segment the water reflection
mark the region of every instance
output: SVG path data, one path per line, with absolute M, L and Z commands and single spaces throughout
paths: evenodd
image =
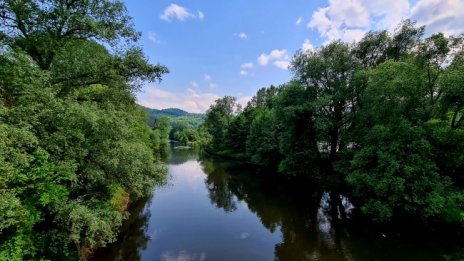
M 380 234 L 358 224 L 354 207 L 347 198 L 337 192 L 316 188 L 310 188 L 307 183 L 294 183 L 272 173 L 257 173 L 248 166 L 242 164 L 199 156 L 197 151 L 180 149 L 171 151 L 169 155 L 169 172 L 172 177 L 170 185 L 156 190 L 152 201 L 133 205 L 132 215 L 117 243 L 106 249 L 95 260 L 161 260 L 165 261 L 178 260 L 295 260 L 455 260 L 462 256 L 462 251 L 445 247 L 433 240 L 417 237 L 410 241 L 392 237 L 384 237 Z
M 141 252 L 145 249 L 150 238 L 147 234 L 148 225 L 151 214 L 149 208 L 151 201 L 148 199 L 143 199 L 132 204 L 129 210 L 131 214 L 129 218 L 124 223 L 117 241 L 106 248 L 98 250 L 92 259 L 99 260 L 115 260 L 113 261 L 137 260 L 141 260 Z
M 215 164 L 211 161 L 203 161 L 202 165 L 204 173 L 207 173 L 207 176 L 205 180 L 208 192 L 208 196 L 210 199 L 212 204 L 219 208 L 223 209 L 226 212 L 231 212 L 236 210 L 237 206 L 236 199 L 234 193 L 229 185 L 230 175 L 227 175 L 224 171 L 224 166 L 221 166 L 221 164 Z
M 277 229 L 281 231 L 283 240 L 275 246 L 275 259 L 280 260 L 320 260 L 320 258 L 328 259 L 332 257 L 336 259 L 345 258 L 350 261 L 350 254 L 345 241 L 348 236 L 344 230 L 336 227 L 343 224 L 349 217 L 352 211 L 353 207 L 347 198 L 337 193 L 317 190 L 293 190 L 287 186 L 284 181 L 261 174 L 257 175 L 232 163 L 213 161 L 206 158 L 201 161 L 203 169 L 208 175 L 205 181 L 209 196 L 213 204 L 227 212 L 235 211 L 237 202 L 246 202 L 247 206 L 260 220 L 264 227 L 273 232 Z
M 197 148 L 188 149 L 186 148 L 171 146 L 171 148 L 169 151 L 167 159 L 169 164 L 172 165 L 180 165 L 188 161 L 193 159 L 197 159 L 199 154 L 199 149 Z
M 174 253 L 170 251 L 168 251 L 162 254 L 162 260 L 165 261 L 202 261 L 206 260 L 207 256 L 205 252 L 198 253 L 194 253 L 190 254 L 186 251 L 181 251 L 177 253 Z
M 348 198 L 336 192 L 312 188 L 295 188 L 295 184 L 289 184 L 271 174 L 267 175 L 265 173 L 257 174 L 240 165 L 233 163 L 203 158 L 201 164 L 207 176 L 205 183 L 210 199 L 215 206 L 222 209 L 226 212 L 233 212 L 239 202 L 244 202 L 247 206 L 259 219 L 263 226 L 272 232 L 280 230 L 282 241 L 276 244 L 274 250 L 275 260 L 443 260 L 448 259 L 442 253 L 443 249 L 435 249 L 431 251 L 423 246 L 421 241 L 407 242 L 386 238 L 377 233 L 354 224 L 351 219 L 354 214 L 354 207 Z

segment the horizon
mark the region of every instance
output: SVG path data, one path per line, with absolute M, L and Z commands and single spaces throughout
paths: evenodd
M 140 44 L 152 63 L 166 65 L 170 70 L 170 74 L 164 75 L 161 83 L 147 83 L 136 96 L 138 104 L 155 109 L 178 108 L 191 113 L 204 113 L 215 100 L 227 95 L 236 97 L 243 106 L 253 97 L 258 89 L 272 85 L 278 86 L 291 80 L 292 76 L 288 66 L 294 53 L 300 50 L 312 50 L 334 40 L 340 39 L 345 42 L 358 41 L 367 31 L 385 29 L 391 32 L 403 19 L 411 19 L 421 26 L 426 26 L 426 36 L 440 31 L 448 35 L 456 35 L 463 32 L 464 20 L 456 18 L 464 11 L 464 0 L 422 0 L 418 1 L 398 0 L 394 5 L 384 0 L 373 2 L 365 0 L 296 1 L 289 5 L 286 1 L 272 2 L 257 1 L 249 2 L 243 0 L 224 3 L 199 2 L 186 0 L 153 2 L 146 0 L 136 1 L 125 1 L 129 13 L 133 18 L 136 29 L 142 33 Z

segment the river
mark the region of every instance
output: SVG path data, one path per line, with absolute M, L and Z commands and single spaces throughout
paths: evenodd
M 378 260 L 457 260 L 464 259 L 462 248 L 450 244 L 447 240 L 421 236 L 413 237 L 404 237 L 397 233 L 382 231 L 364 226 L 353 213 L 353 205 L 343 195 L 325 190 L 288 184 L 274 174 L 260 173 L 245 165 L 234 162 L 203 157 L 193 150 L 171 149 L 168 166 L 168 184 L 156 188 L 152 197 L 132 205 L 130 218 L 125 223 L 118 241 L 94 254 L 94 260 L 161 260 L 165 261 L 222 260 Z

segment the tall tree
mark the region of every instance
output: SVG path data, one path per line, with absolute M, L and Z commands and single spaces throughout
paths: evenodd
M 279 91 L 279 95 L 275 98 L 274 109 L 276 122 L 275 127 L 278 132 L 279 151 L 283 158 L 279 165 L 279 170 L 284 173 L 296 176 L 299 175 L 307 175 L 312 176 L 320 174 L 318 171 L 318 166 L 321 156 L 318 150 L 317 137 L 315 122 L 315 110 L 313 105 L 314 97 L 309 89 L 305 89 L 297 82 L 291 82 L 282 87 Z
M 77 1 L 73 0 L 36 0 L 30 1 L 6 0 L 0 3 L 0 15 L 2 27 L 1 33 L 6 36 L 11 47 L 19 47 L 32 57 L 43 69 L 49 69 L 58 50 L 69 41 L 83 39 L 92 39 L 114 43 L 123 38 L 134 42 L 139 38 L 139 34 L 134 30 L 131 17 L 127 13 L 125 6 L 120 1 L 100 0 Z
M 350 47 L 346 44 L 339 41 L 328 44 L 314 52 L 304 53 L 300 52 L 296 54 L 292 63 L 292 67 L 294 74 L 294 79 L 300 83 L 310 94 L 315 112 L 315 125 L 317 125 L 319 141 L 329 144 L 329 153 L 331 161 L 335 160 L 336 152 L 340 149 L 344 149 L 345 143 L 344 136 L 351 123 L 353 115 L 357 108 L 357 100 L 356 89 L 353 84 L 353 77 L 357 66 L 351 54 Z
M 212 145 L 217 148 L 224 146 L 225 136 L 228 128 L 232 122 L 235 115 L 241 111 L 241 106 L 237 102 L 236 97 L 227 96 L 216 100 L 214 104 L 210 106 L 206 113 L 205 126 L 208 130 L 212 136 Z

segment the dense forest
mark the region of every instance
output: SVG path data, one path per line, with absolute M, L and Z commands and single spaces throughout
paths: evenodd
M 166 136 L 161 134 L 161 138 L 167 136 L 171 142 L 177 142 L 184 146 L 197 147 L 208 143 L 208 138 L 209 136 L 202 125 L 204 121 L 205 115 L 200 113 L 190 113 L 177 108 L 171 108 L 159 110 L 155 109 L 143 108 L 149 113 L 148 124 L 154 128 L 155 132 L 163 130 L 167 132 Z M 162 145 L 161 148 L 165 148 L 167 147 Z M 164 144 L 163 140 L 160 144 Z
M 209 136 L 202 125 L 204 121 L 205 115 L 200 113 L 190 113 L 177 108 L 172 108 L 157 110 L 159 109 L 151 109 L 143 107 L 148 113 L 148 124 L 154 129 L 157 139 L 156 144 L 161 144 L 157 148 L 162 156 L 167 155 L 167 151 L 164 151 L 169 147 L 167 145 L 169 141 L 188 147 L 198 147 L 208 143 L 209 142 L 208 138 Z
M 391 33 L 387 31 L 373 31 L 366 34 L 360 41 L 350 44 L 339 41 L 332 42 L 314 50 L 296 52 L 289 68 L 293 71 L 293 79 L 286 84 L 260 89 L 243 110 L 234 97 L 227 96 L 216 101 L 207 112 L 204 126 L 212 138 L 206 150 L 214 153 L 246 159 L 257 165 L 294 177 L 305 177 L 315 182 L 344 187 L 358 204 L 362 212 L 373 221 L 383 222 L 405 218 L 431 222 L 441 222 L 459 224 L 464 222 L 463 180 L 464 166 L 464 62 L 463 37 L 446 37 L 441 32 L 425 37 L 425 28 L 417 26 L 413 21 L 405 20 Z
M 147 125 L 147 113 L 136 104 L 134 95 L 145 81 L 160 81 L 163 74 L 169 72 L 165 66 L 150 64 L 137 44 L 140 34 L 136 31 L 124 5 L 119 1 L 100 0 L 78 1 L 45 0 L 21 1 L 8 1 L 0 1 L 0 227 L 0 260 L 84 260 L 96 249 L 116 240 L 121 223 L 127 216 L 127 204 L 151 193 L 154 184 L 163 180 L 165 171 L 163 165 L 157 162 L 161 143 L 167 143 L 167 131 L 160 126 L 153 129 Z

